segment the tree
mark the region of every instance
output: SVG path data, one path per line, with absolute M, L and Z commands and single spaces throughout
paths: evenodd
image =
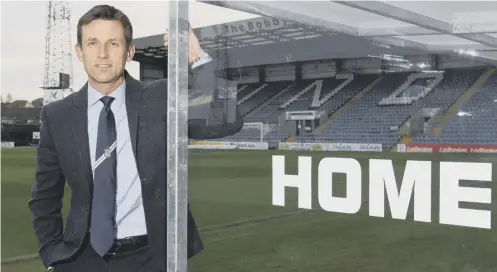
M 11 103 L 13 100 L 12 95 L 9 93 L 8 93 L 6 98 L 6 102 L 9 103 Z

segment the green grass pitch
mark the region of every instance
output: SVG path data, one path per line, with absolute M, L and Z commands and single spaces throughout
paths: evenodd
M 429 160 L 433 162 L 432 176 L 435 189 L 438 179 L 438 161 L 493 162 L 492 222 L 495 226 L 497 174 L 497 155 L 455 154 L 435 155 L 429 154 L 311 152 L 267 151 L 205 151 L 190 151 L 189 168 L 189 198 L 195 218 L 201 228 L 206 250 L 189 262 L 189 272 L 253 272 L 300 271 L 319 272 L 323 271 L 352 272 L 362 271 L 369 272 L 423 272 L 427 271 L 442 272 L 497 272 L 497 228 L 490 230 L 441 225 L 437 223 L 438 190 L 433 189 L 433 223 L 422 223 L 413 221 L 411 204 L 407 220 L 390 220 L 389 206 L 386 205 L 386 218 L 373 218 L 368 216 L 367 192 L 363 194 L 363 204 L 359 213 L 354 215 L 339 214 L 320 211 L 305 211 L 297 208 L 296 190 L 287 189 L 286 194 L 287 207 L 272 206 L 271 169 L 271 159 L 274 154 L 285 154 L 287 174 L 297 174 L 297 156 L 311 156 L 313 160 L 313 183 L 317 183 L 317 165 L 322 157 L 353 157 L 361 163 L 364 187 L 367 191 L 368 175 L 368 158 L 388 158 L 393 160 L 396 177 L 400 183 L 406 160 Z M 2 259 L 36 253 L 36 246 L 27 205 L 30 194 L 30 186 L 34 182 L 35 150 L 28 148 L 2 149 L 2 231 Z M 38 259 L 1 265 L 2 271 L 17 272 L 44 271 Z M 345 190 L 344 176 L 336 175 L 334 189 L 339 194 Z M 313 207 L 318 209 L 317 186 L 313 186 Z

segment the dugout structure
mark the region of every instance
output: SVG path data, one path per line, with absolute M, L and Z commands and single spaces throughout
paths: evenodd
M 440 61 L 440 55 L 448 55 L 453 62 L 461 61 L 465 64 L 483 63 L 496 66 L 497 28 L 495 24 L 494 11 L 490 2 L 462 2 L 449 5 L 438 2 L 427 2 L 422 5 L 411 3 L 399 3 L 395 5 L 375 1 L 371 3 L 351 1 L 322 1 L 303 8 L 304 2 L 290 1 L 281 6 L 277 2 L 236 1 L 208 2 L 209 3 L 262 16 L 257 18 L 198 28 L 195 31 L 204 49 L 214 56 L 229 56 L 227 65 L 235 75 L 238 68 L 257 66 L 259 74 L 252 72 L 252 76 L 263 78 L 265 69 L 268 65 L 291 63 L 297 64 L 314 60 L 339 59 L 354 59 L 372 56 L 391 55 L 397 56 L 420 55 L 430 55 L 430 62 L 434 65 Z M 167 76 L 166 51 L 163 45 L 163 32 L 152 36 L 136 38 L 134 42 L 137 48 L 135 60 L 140 63 L 141 80 L 158 79 Z M 318 48 L 325 44 L 334 44 L 333 48 Z M 333 18 L 324 13 L 333 12 Z M 288 52 L 280 52 L 283 47 Z M 322 11 L 322 16 L 316 11 Z M 388 57 L 382 61 L 388 62 Z M 260 13 L 271 14 L 266 16 Z
M 195 151 L 197 171 L 186 172 L 187 143 L 185 129 L 188 100 L 184 94 L 187 80 L 185 31 L 188 18 L 187 3 L 172 1 L 170 26 L 172 37 L 168 55 L 162 45 L 162 34 L 135 39 L 142 80 L 169 77 L 168 180 L 168 246 L 167 271 L 186 272 L 185 215 L 187 194 L 192 196 L 206 242 L 206 256 L 189 266 L 188 271 L 282 271 L 426 271 L 433 268 L 442 271 L 494 271 L 497 266 L 493 253 L 497 248 L 492 242 L 495 207 L 488 207 L 496 199 L 491 193 L 495 178 L 496 127 L 494 123 L 486 125 L 497 112 L 494 104 L 497 56 L 497 12 L 494 2 L 361 2 L 325 1 L 315 2 L 215 1 L 208 4 L 261 15 L 253 19 L 195 29 L 203 47 L 212 57 L 224 59 L 228 77 L 239 84 L 239 105 L 248 123 L 265 122 L 274 126 L 263 137 L 268 147 L 280 149 L 277 157 L 270 151 Z M 228 139 L 229 145 L 206 144 L 221 149 L 251 137 L 237 133 Z M 218 177 L 208 184 L 199 181 L 210 175 Z M 459 180 L 473 180 L 472 185 L 462 186 Z M 464 157 L 453 153 L 478 153 Z M 451 153 L 450 157 L 443 154 L 432 155 L 427 153 Z M 304 149 L 306 156 L 295 158 Z M 399 151 L 394 157 L 386 151 Z M 199 182 L 189 184 L 190 176 Z M 285 216 L 292 216 L 291 221 L 284 221 Z M 486 230 L 477 234 L 475 229 Z

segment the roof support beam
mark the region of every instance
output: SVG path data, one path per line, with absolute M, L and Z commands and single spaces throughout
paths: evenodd
M 431 35 L 437 35 L 446 34 L 436 30 L 428 29 L 418 26 L 406 26 L 408 27 L 388 28 L 383 27 L 379 28 L 374 27 L 360 28 L 359 31 L 359 35 L 364 37 L 373 36 L 377 37 L 390 36 L 408 36 Z M 453 30 L 453 33 L 464 34 L 471 34 L 490 33 L 494 33 L 491 31 L 474 31 L 468 28 L 468 29 Z
M 459 24 L 455 24 L 457 28 L 453 31 L 456 33 L 497 33 L 497 24 L 493 23 L 484 23 L 466 24 L 463 23 Z
M 377 42 L 377 45 L 386 44 L 392 45 L 394 46 L 403 47 L 414 48 L 419 49 L 424 51 L 428 50 L 428 45 L 421 43 L 405 39 L 394 37 L 371 37 L 370 39 Z
M 350 7 L 365 11 L 403 22 L 420 26 L 420 27 L 452 35 L 472 41 L 478 42 L 490 46 L 497 47 L 497 38 L 485 34 L 477 33 L 459 33 L 455 32 L 455 28 L 452 24 L 427 16 L 382 2 L 378 1 L 332 1 L 349 7 Z
M 435 44 L 431 45 L 428 45 L 428 50 L 432 51 L 443 52 L 452 51 L 454 52 L 458 50 L 472 50 L 480 52 L 487 51 L 493 51 L 497 50 L 495 47 L 490 47 L 485 45 L 479 44 L 472 45 L 468 46 L 457 44 Z
M 360 28 L 359 33 L 360 36 L 367 37 L 371 36 L 378 37 L 401 36 L 424 35 L 438 35 L 442 34 L 438 31 L 428 29 L 417 26 L 407 26 L 409 27 L 387 28 L 382 27 L 380 28 L 373 27 L 369 28 Z

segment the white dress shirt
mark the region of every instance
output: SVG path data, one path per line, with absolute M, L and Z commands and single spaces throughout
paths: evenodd
M 133 236 L 143 235 L 147 233 L 146 228 L 145 217 L 142 202 L 141 183 L 139 177 L 136 163 L 132 148 L 125 101 L 126 91 L 126 81 L 109 95 L 115 98 L 111 105 L 111 109 L 114 115 L 116 124 L 117 148 L 116 146 L 117 158 L 117 193 L 116 198 L 117 212 L 116 216 L 117 232 L 117 239 Z M 95 157 L 97 141 L 98 127 L 98 123 L 103 104 L 100 100 L 104 95 L 94 89 L 88 83 L 88 131 L 92 170 L 95 166 Z

